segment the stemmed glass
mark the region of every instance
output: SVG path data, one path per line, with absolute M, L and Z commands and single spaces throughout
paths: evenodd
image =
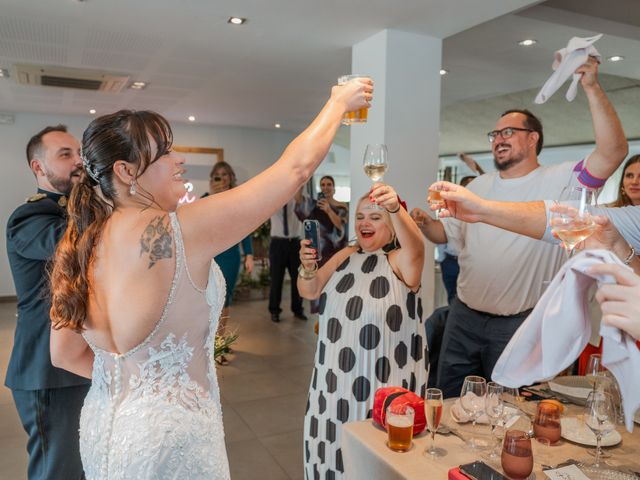
M 368 144 L 366 147 L 363 159 L 363 166 L 365 174 L 374 182 L 381 182 L 385 173 L 389 166 L 387 147 L 383 144 Z
M 615 430 L 615 422 L 616 414 L 612 399 L 610 395 L 599 390 L 590 393 L 586 401 L 584 419 L 586 424 L 593 432 L 596 436 L 596 445 L 595 458 L 593 466 L 599 468 L 602 455 L 601 442 L 602 437 Z
M 605 379 L 606 375 L 606 370 L 602 364 L 601 354 L 591 354 L 588 361 L 585 374 L 586 377 L 593 387 L 593 392 L 597 389 L 599 381 Z
M 593 189 L 581 186 L 569 186 L 564 188 L 559 198 L 556 203 L 552 208 L 550 223 L 553 233 L 562 240 L 563 247 L 566 249 L 570 257 L 572 256 L 575 246 L 593 234 L 597 227 L 593 219 L 593 209 L 596 205 L 597 192 Z
M 460 396 L 460 404 L 465 413 L 472 418 L 472 428 L 475 430 L 477 420 L 484 410 L 484 398 L 487 392 L 487 384 L 484 378 L 477 376 L 469 376 L 465 377 Z M 476 448 L 475 438 L 471 438 L 469 446 L 472 450 Z
M 443 407 L 443 394 L 441 390 L 436 388 L 429 388 L 426 392 L 426 396 L 424 405 L 427 424 L 428 429 L 431 436 L 431 444 L 429 448 L 425 450 L 425 455 L 428 454 L 435 458 L 441 457 L 447 454 L 447 453 L 444 449 L 435 447 L 435 436 L 441 420 Z
M 502 397 L 503 393 L 503 387 L 495 382 L 487 382 L 487 391 L 485 399 L 485 411 L 490 421 L 491 427 L 491 436 L 495 441 L 494 447 L 491 448 L 490 457 L 494 458 L 497 457 L 496 447 L 499 442 L 495 432 L 498 421 L 501 419 L 504 413 L 504 402 Z

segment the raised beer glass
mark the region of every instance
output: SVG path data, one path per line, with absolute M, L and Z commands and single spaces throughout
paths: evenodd
M 366 123 L 368 115 L 368 107 L 364 107 L 360 109 L 355 111 L 345 113 L 342 120 L 342 124 L 346 125 L 359 124 Z M 343 85 L 349 81 L 358 78 L 365 78 L 369 79 L 371 77 L 364 75 L 352 74 L 350 75 L 344 75 L 338 78 L 338 85 Z

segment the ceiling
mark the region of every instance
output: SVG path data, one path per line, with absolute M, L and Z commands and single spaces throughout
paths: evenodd
M 150 83 L 146 90 L 112 93 L 18 85 L 14 78 L 0 79 L 0 111 L 78 114 L 86 115 L 91 107 L 100 114 L 123 108 L 158 110 L 174 122 L 184 122 L 190 114 L 201 124 L 270 128 L 277 122 L 286 130 L 300 131 L 320 108 L 337 76 L 350 71 L 352 45 L 387 27 L 443 38 L 443 67 L 450 71 L 442 81 L 441 153 L 487 150 L 484 133 L 492 128 L 499 113 L 506 108 L 523 105 L 542 115 L 549 145 L 592 141 L 592 133 L 584 95 L 569 107 L 559 94 L 544 105 L 533 107 L 532 98 L 551 72 L 552 53 L 566 44 L 570 37 L 605 33 L 596 46 L 605 57 L 615 54 L 626 56 L 624 62 L 602 64 L 602 82 L 620 112 L 628 137 L 640 137 L 640 119 L 637 112 L 640 101 L 640 0 L 549 0 L 543 4 L 530 0 L 252 0 L 0 0 L 0 68 L 11 69 L 16 62 L 106 70 Z M 230 15 L 247 17 L 249 21 L 239 28 L 226 23 Z M 537 38 L 537 45 L 525 49 L 516 44 L 523 38 Z

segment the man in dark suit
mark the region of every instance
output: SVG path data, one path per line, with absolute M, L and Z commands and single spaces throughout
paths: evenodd
M 54 255 L 55 249 L 66 228 L 66 198 L 82 172 L 79 141 L 68 133 L 64 125 L 44 128 L 32 137 L 27 146 L 27 161 L 36 178 L 39 193 L 30 197 L 12 213 L 7 225 L 7 252 L 16 290 L 18 315 L 13 348 L 4 384 L 11 389 L 16 407 L 23 426 L 28 435 L 27 449 L 29 454 L 28 479 L 49 479 L 72 480 L 84 478 L 79 452 L 79 418 L 82 405 L 90 384 L 88 380 L 52 366 L 49 347 L 50 333 L 50 302 L 48 286 L 47 263 Z

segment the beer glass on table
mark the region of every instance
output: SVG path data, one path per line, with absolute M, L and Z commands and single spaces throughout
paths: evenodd
M 359 124 L 366 123 L 368 116 L 368 107 L 364 107 L 360 109 L 355 111 L 345 113 L 342 120 L 342 124 L 346 125 Z M 338 78 L 338 85 L 343 85 L 349 81 L 354 79 L 361 78 L 365 78 L 369 79 L 371 77 L 364 75 L 353 74 L 349 75 L 344 75 Z
M 411 446 L 413 434 L 414 415 L 415 413 L 412 407 L 405 404 L 399 405 L 391 405 L 387 407 L 385 421 L 388 434 L 388 444 L 389 448 L 395 451 L 403 452 L 409 450 Z
M 388 168 L 388 154 L 386 145 L 382 144 L 368 144 L 366 147 L 363 159 L 363 168 L 366 175 L 374 182 L 379 182 L 383 181 L 383 177 Z
M 553 232 L 562 242 L 563 247 L 566 249 L 570 256 L 572 256 L 575 246 L 586 239 L 593 234 L 598 227 L 593 219 L 593 210 L 596 205 L 596 200 L 597 194 L 596 190 L 582 186 L 574 186 L 564 188 L 551 213 L 550 224 Z
M 436 388 L 430 388 L 426 390 L 426 394 L 424 404 L 427 427 L 431 436 L 431 446 L 425 450 L 425 455 L 428 454 L 435 458 L 442 457 L 447 453 L 444 449 L 435 447 L 435 436 L 441 420 L 443 409 L 443 394 L 441 390 Z

